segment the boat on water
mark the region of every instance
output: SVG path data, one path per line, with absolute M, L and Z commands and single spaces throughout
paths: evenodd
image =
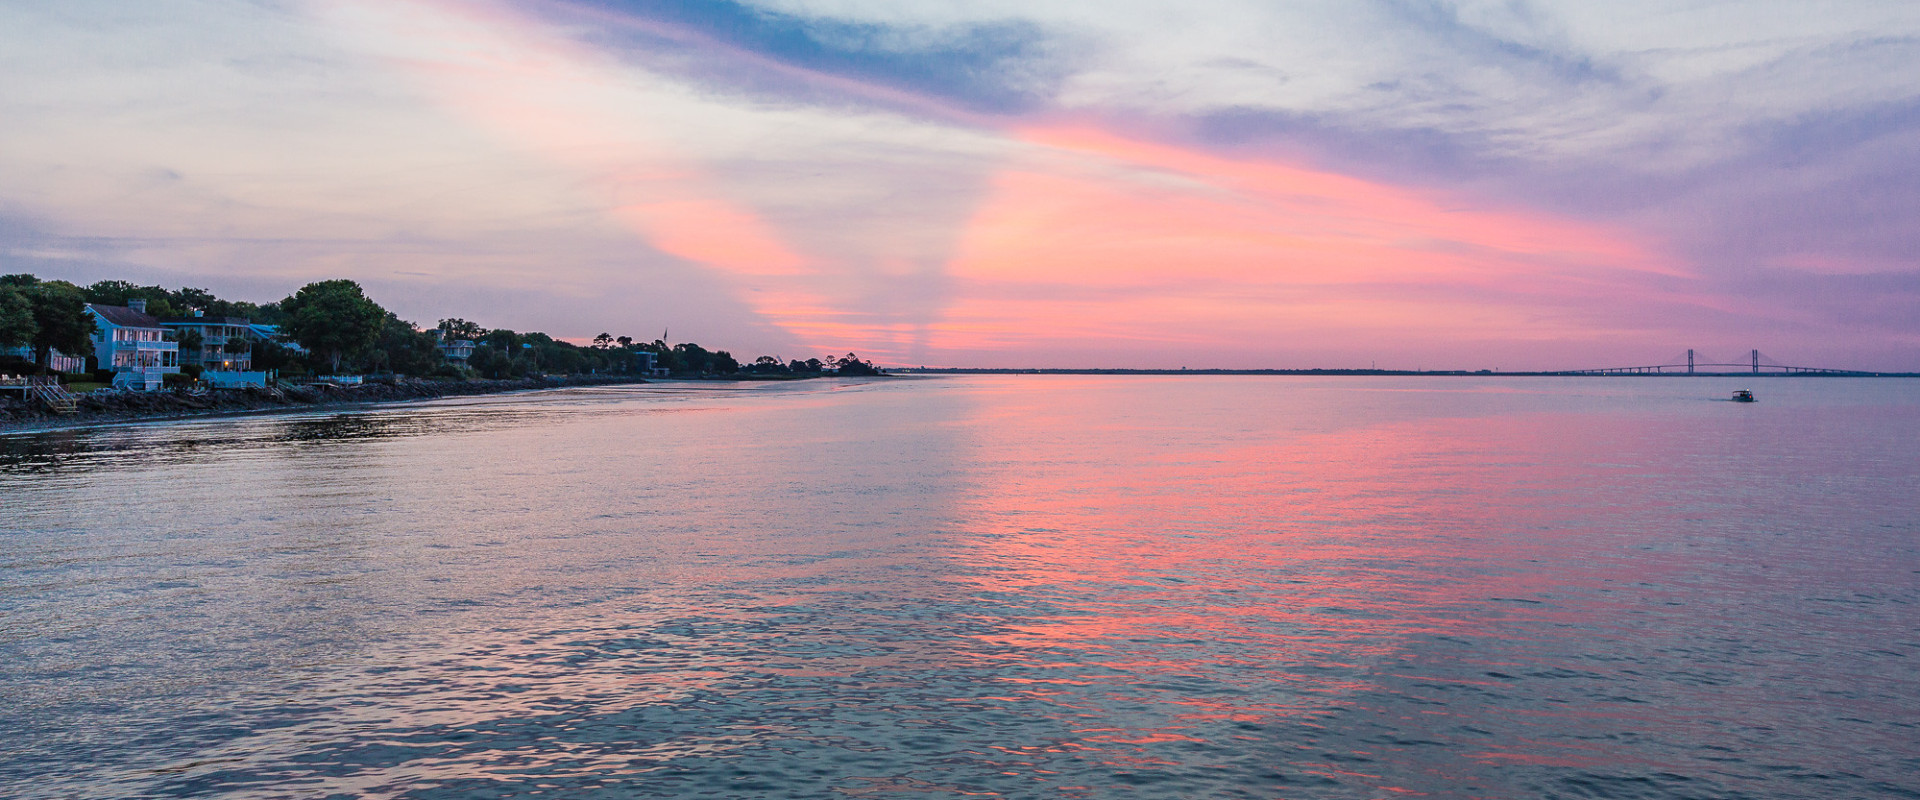
M 1733 391 L 1731 402 L 1750 403 L 1755 402 L 1755 398 L 1750 390 L 1742 389 Z

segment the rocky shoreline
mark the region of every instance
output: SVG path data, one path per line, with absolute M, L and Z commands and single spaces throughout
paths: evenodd
M 0 394 L 0 433 L 236 413 L 311 410 L 334 407 L 577 386 L 646 383 L 641 378 L 622 376 L 573 376 L 500 380 L 434 381 L 408 378 L 350 386 L 317 385 L 272 389 L 243 389 L 211 390 L 199 395 L 178 391 L 113 391 L 79 394 L 77 414 L 56 414 L 39 403 Z

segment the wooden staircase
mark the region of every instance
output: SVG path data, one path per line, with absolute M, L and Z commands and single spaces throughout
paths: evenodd
M 59 382 L 58 377 L 48 376 L 37 376 L 29 379 L 28 387 L 26 393 L 29 399 L 38 399 L 56 414 L 75 414 L 78 409 L 78 398 L 66 390 Z

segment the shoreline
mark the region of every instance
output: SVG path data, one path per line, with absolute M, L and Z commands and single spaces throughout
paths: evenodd
M 1202 369 L 1093 368 L 997 368 L 889 367 L 888 375 L 1089 375 L 1116 376 L 1281 376 L 1332 377 L 1373 376 L 1404 377 L 1562 377 L 1601 378 L 1920 378 L 1920 372 L 1879 372 L 1832 370 L 1738 372 L 1681 372 L 1593 370 L 1575 371 L 1407 370 L 1366 368 L 1260 369 L 1206 368 Z
M 131 392 L 107 395 L 79 394 L 80 410 L 77 414 L 56 414 L 37 404 L 0 396 L 0 436 L 136 423 L 337 410 L 455 397 L 488 395 L 583 386 L 638 385 L 650 382 L 636 376 L 570 376 L 515 379 L 494 379 L 455 382 L 408 379 L 351 386 L 316 385 L 282 390 L 250 389 L 211 390 L 207 395 L 196 397 L 173 391 Z

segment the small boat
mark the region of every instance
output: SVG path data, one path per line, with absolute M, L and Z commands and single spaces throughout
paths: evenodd
M 1755 398 L 1750 390 L 1742 389 L 1733 391 L 1731 402 L 1748 403 L 1755 402 Z

